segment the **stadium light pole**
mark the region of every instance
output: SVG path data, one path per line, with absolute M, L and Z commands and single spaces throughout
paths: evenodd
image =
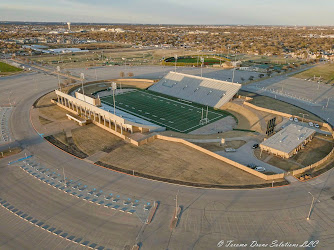
M 204 57 L 201 57 L 201 78 L 202 76 L 202 72 L 203 64 L 205 60 L 204 61 Z
M 84 73 L 81 73 L 80 75 L 82 86 L 82 91 L 84 102 L 85 100 L 84 85 L 84 80 L 85 78 Z
M 176 71 L 177 63 L 177 59 L 178 59 L 177 55 L 175 55 L 175 73 Z
M 235 54 L 234 61 L 235 65 L 234 65 L 232 79 L 232 83 L 234 83 L 235 74 L 236 64 L 236 52 Z
M 117 88 L 117 84 L 114 82 L 112 82 L 113 97 L 114 107 L 114 116 L 116 112 L 115 113 L 116 108 L 115 95 L 115 91 Z
M 61 92 L 60 76 L 60 68 L 61 67 L 57 66 L 58 80 L 58 86 Z

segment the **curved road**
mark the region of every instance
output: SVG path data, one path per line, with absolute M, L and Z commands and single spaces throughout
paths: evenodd
M 131 249 L 135 243 L 141 243 L 141 249 L 217 249 L 218 241 L 225 240 L 222 248 L 226 248 L 229 240 L 236 244 L 247 244 L 248 249 L 264 249 L 257 246 L 250 248 L 252 240 L 262 244 L 269 244 L 273 241 L 301 244 L 306 241 L 319 240 L 317 249 L 331 249 L 334 244 L 334 175 L 332 170 L 313 180 L 303 183 L 297 181 L 285 187 L 251 190 L 212 190 L 192 188 L 157 182 L 121 174 L 107 170 L 75 158 L 52 146 L 37 134 L 30 123 L 29 111 L 36 98 L 57 87 L 57 79 L 53 76 L 32 73 L 0 79 L 0 106 L 8 104 L 8 92 L 11 91 L 16 104 L 11 117 L 12 134 L 16 141 L 13 145 L 19 144 L 26 150 L 20 154 L 0 161 L 0 197 L 27 214 L 56 228 L 107 249 Z M 9 161 L 23 157 L 25 153 L 34 155 L 38 162 L 56 171 L 64 168 L 69 179 L 79 179 L 91 186 L 150 201 L 159 201 L 160 205 L 151 225 L 144 225 L 138 217 L 92 204 L 59 191 L 33 178 L 17 166 L 7 165 Z M 41 229 L 0 207 L 0 249 L 84 249 L 85 247 Z M 178 204 L 183 207 L 181 219 L 176 229 L 170 230 L 169 226 L 175 207 L 175 197 L 178 192 Z M 310 192 L 317 198 L 310 220 L 306 220 L 312 200 Z M 230 249 L 245 249 L 238 245 L 230 245 Z M 0 145 L 0 150 L 5 147 Z

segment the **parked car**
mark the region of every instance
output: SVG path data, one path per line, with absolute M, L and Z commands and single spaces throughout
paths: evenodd
M 267 170 L 263 167 L 256 167 L 253 169 L 259 172 L 264 172 Z
M 316 128 L 320 128 L 319 124 L 314 124 L 315 129 Z
M 249 164 L 246 166 L 252 169 L 255 169 L 257 166 L 254 164 Z
M 294 120 L 294 122 L 298 122 L 298 118 L 295 117 Z
M 225 152 L 236 152 L 236 149 L 232 148 L 225 148 Z
M 314 126 L 313 122 L 309 122 L 309 126 L 313 127 Z
M 258 148 L 259 146 L 259 144 L 255 144 L 251 147 L 254 149 Z
M 290 117 L 289 120 L 292 121 L 294 120 L 293 117 Z

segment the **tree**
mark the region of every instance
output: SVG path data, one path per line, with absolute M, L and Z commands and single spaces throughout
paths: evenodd
M 123 78 L 124 78 L 125 74 L 124 72 L 120 72 L 120 77 Z
M 128 77 L 133 77 L 134 75 L 134 73 L 130 72 L 128 73 Z

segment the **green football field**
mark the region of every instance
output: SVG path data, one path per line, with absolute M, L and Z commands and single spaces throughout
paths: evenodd
M 116 108 L 156 124 L 177 132 L 188 133 L 201 127 L 200 122 L 202 114 L 202 107 L 197 104 L 186 103 L 162 96 L 156 94 L 148 91 L 138 90 L 134 90 L 134 91 L 122 93 L 115 96 L 116 100 Z M 211 123 L 230 115 L 226 112 L 222 111 L 216 111 L 210 108 L 208 113 L 209 123 Z M 102 104 L 103 103 L 113 107 L 113 97 L 111 96 L 101 97 Z M 203 107 L 206 114 L 206 107 Z
M 1 62 L 0 63 L 0 72 L 15 72 L 22 71 L 22 69 L 18 68 L 15 67 L 5 63 Z

